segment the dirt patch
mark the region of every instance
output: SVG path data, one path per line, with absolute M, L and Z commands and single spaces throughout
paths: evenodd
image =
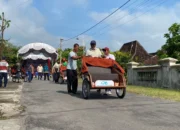
M 23 110 L 24 112 L 24 107 L 21 106 L 20 101 L 22 88 L 22 84 L 20 85 L 21 84 L 11 83 L 8 85 L 9 89 L 0 89 L 0 120 L 3 120 L 8 119 L 15 116 L 19 115 Z

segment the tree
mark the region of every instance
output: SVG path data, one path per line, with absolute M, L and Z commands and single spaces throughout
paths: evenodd
M 8 42 L 7 41 L 4 47 L 3 54 L 7 59 L 7 60 L 10 65 L 10 66 L 16 63 L 17 61 L 17 53 L 20 48 L 21 47 L 18 47 Z
M 4 35 L 5 29 L 6 29 L 10 27 L 10 23 L 11 21 L 10 20 L 6 20 L 4 14 L 4 13 L 3 11 L 1 16 L 0 14 L 0 19 L 2 22 L 0 26 L 0 30 L 1 34 L 0 39 L 0 58 L 2 56 L 6 41 L 5 39 L 4 41 Z
M 119 51 L 117 51 L 113 52 L 113 53 L 116 58 L 116 60 L 125 70 L 127 73 L 127 64 L 131 58 L 131 55 L 128 53 L 123 52 Z
M 178 59 L 180 62 L 180 24 L 176 23 L 175 23 L 168 29 L 169 31 L 169 32 L 165 34 L 164 33 L 164 37 L 168 40 L 166 40 L 166 44 L 162 46 L 161 50 L 158 51 L 158 55 L 160 58 L 171 57 Z

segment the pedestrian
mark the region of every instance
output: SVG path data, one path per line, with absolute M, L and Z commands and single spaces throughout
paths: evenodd
M 44 80 L 46 80 L 46 76 L 49 81 L 49 68 L 47 64 L 48 63 L 46 63 L 43 68 L 44 76 Z
M 92 40 L 90 43 L 91 48 L 88 50 L 87 49 L 86 56 L 93 57 L 102 57 L 102 53 L 99 48 L 96 48 L 96 41 Z
M 58 83 L 60 75 L 60 62 L 57 60 L 53 67 L 54 69 L 54 73 L 53 76 L 54 74 L 54 79 L 55 83 Z
M 5 57 L 2 57 L 2 60 L 0 62 L 0 89 L 2 86 L 2 79 L 4 79 L 4 88 L 8 87 L 7 86 L 8 80 L 8 69 L 9 65 L 8 62 L 7 62 Z
M 67 85 L 68 93 L 69 93 L 73 92 L 71 93 L 76 94 L 77 90 L 78 83 L 77 68 L 77 60 L 82 58 L 82 56 L 77 56 L 77 53 L 79 48 L 79 44 L 75 43 L 77 44 L 74 44 L 74 46 L 73 51 L 70 52 L 68 56 L 68 60 L 67 71 Z
M 62 65 L 66 67 L 67 67 L 67 62 L 65 58 L 63 58 L 62 61 Z
M 28 73 L 27 71 L 28 75 L 28 82 L 31 82 L 32 80 L 32 78 L 33 68 L 31 63 L 28 68 Z
M 16 64 L 16 68 L 17 72 L 16 75 L 18 79 L 18 83 L 21 75 L 21 65 L 19 61 L 19 59 Z
M 115 60 L 115 56 L 112 54 L 110 54 L 110 49 L 107 47 L 106 47 L 102 49 L 104 54 L 104 58 L 109 59 Z M 106 89 L 105 92 L 105 94 L 111 95 L 112 93 L 111 94 L 111 89 Z
M 35 73 L 35 70 L 33 64 L 31 65 L 32 69 L 32 74 L 31 79 L 32 81 Z
M 43 68 L 41 64 L 37 67 L 38 76 L 38 80 L 42 80 L 43 70 Z

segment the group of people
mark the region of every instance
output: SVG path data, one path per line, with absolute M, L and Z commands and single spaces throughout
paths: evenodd
M 75 43 L 77 44 L 74 44 L 73 50 L 69 53 L 68 57 L 67 72 L 67 83 L 68 93 L 72 93 L 76 94 L 78 84 L 77 67 L 77 60 L 82 58 L 84 56 L 78 56 L 77 53 L 79 48 L 79 44 Z M 115 60 L 115 56 L 112 54 L 110 54 L 110 49 L 107 47 L 106 47 L 101 50 L 103 51 L 102 53 L 100 49 L 96 47 L 96 40 L 95 42 L 94 40 L 90 42 L 91 49 L 90 47 L 89 51 L 88 49 L 85 55 L 89 57 L 96 57 L 110 59 Z M 106 89 L 105 92 L 105 94 L 109 94 L 108 95 L 112 94 L 110 89 Z M 100 92 L 100 90 L 97 91 Z
M 49 80 L 49 71 L 50 73 L 49 68 L 47 64 L 47 63 L 43 66 L 40 64 L 38 65 L 37 70 L 38 76 L 38 80 L 42 80 L 43 74 L 44 76 L 44 80 L 47 80 L 45 79 Z M 34 73 L 35 75 L 35 70 L 33 64 L 30 64 L 27 71 L 28 81 L 29 82 L 31 82 L 33 78 Z
M 78 82 L 77 63 L 77 60 L 82 58 L 84 56 L 78 56 L 77 53 L 79 49 L 79 44 L 76 43 L 75 45 L 74 43 L 73 50 L 69 53 L 68 58 L 68 62 L 66 62 L 66 59 L 62 59 L 62 63 L 61 65 L 58 60 L 52 68 L 53 76 L 53 80 L 57 83 L 59 79 L 60 73 L 60 66 L 62 65 L 68 67 L 67 68 L 67 85 L 68 93 L 72 93 L 76 94 L 77 90 Z M 103 48 L 102 51 L 98 48 L 96 46 L 96 40 L 95 42 L 94 40 L 90 42 L 91 49 L 87 50 L 85 56 L 91 57 L 95 57 L 104 58 L 115 60 L 115 56 L 112 54 L 110 54 L 110 51 L 108 47 Z M 7 79 L 8 73 L 8 68 L 9 64 L 7 62 L 4 57 L 3 57 L 1 61 L 0 62 L 0 87 L 2 87 L 2 80 L 4 77 L 4 87 L 6 87 L 7 86 L 8 78 Z M 44 75 L 44 80 L 49 80 L 49 77 L 50 69 L 46 63 L 43 67 L 41 64 L 37 67 L 38 76 L 38 80 L 42 80 L 42 76 Z M 26 70 L 28 77 L 28 82 L 31 82 L 33 78 L 34 72 L 35 70 L 32 64 L 31 63 L 28 67 L 28 69 Z M 106 89 L 105 94 L 111 94 L 111 90 L 110 89 Z M 99 92 L 101 91 L 99 90 L 98 90 Z

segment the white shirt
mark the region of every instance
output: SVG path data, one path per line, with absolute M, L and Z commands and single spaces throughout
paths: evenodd
M 9 72 L 8 71 L 8 68 L 9 64 L 4 60 L 3 60 L 1 61 L 0 62 L 0 72 L 5 73 Z
M 92 49 L 87 50 L 86 55 L 87 56 L 97 57 L 101 57 L 102 55 L 102 54 L 99 48 L 95 48 L 94 50 Z
M 110 55 L 105 55 L 106 59 L 110 59 L 115 60 L 115 56 L 112 54 L 108 54 Z
M 68 56 L 68 60 L 67 69 L 72 70 L 76 70 L 77 68 L 77 60 L 72 59 L 72 57 L 77 56 L 77 54 L 75 52 L 71 51 Z
M 54 68 L 56 68 L 59 73 L 60 66 L 61 65 L 56 62 L 53 67 Z
M 43 71 L 43 67 L 42 66 L 38 66 L 37 69 L 38 72 L 42 73 Z

